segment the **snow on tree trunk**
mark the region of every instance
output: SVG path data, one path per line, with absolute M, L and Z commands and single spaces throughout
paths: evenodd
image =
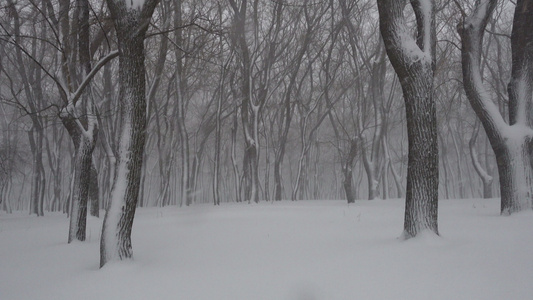
M 428 229 L 438 235 L 437 217 L 438 213 L 438 144 L 436 114 L 436 107 L 433 97 L 433 79 L 435 64 L 435 47 L 436 37 L 434 11 L 434 1 L 428 0 L 410 1 L 416 16 L 417 34 L 416 41 L 411 35 L 403 13 L 408 1 L 388 0 L 377 0 L 380 20 L 380 28 L 389 58 L 400 80 L 405 101 L 409 147 L 407 178 L 406 201 L 403 238 L 411 238 Z
M 533 130 L 532 126 L 533 120 L 525 112 L 530 110 L 532 98 L 533 68 L 533 46 L 531 42 L 533 38 L 533 19 L 531 19 L 528 5 L 530 1 L 518 0 L 513 23 L 513 30 L 511 38 L 513 59 L 511 81 L 509 85 L 509 124 L 506 123 L 483 84 L 482 72 L 480 68 L 483 37 L 486 26 L 497 4 L 497 0 L 479 0 L 469 17 L 459 24 L 458 29 L 462 42 L 462 60 L 464 88 L 471 105 L 482 123 L 496 157 L 500 179 L 501 201 L 501 214 L 506 215 L 523 210 L 532 208 L 533 176 L 531 161 Z
M 120 54 L 119 59 L 119 98 L 121 126 L 119 137 L 118 154 L 114 181 L 111 193 L 110 202 L 107 208 L 102 230 L 100 250 L 100 267 L 104 266 L 110 260 L 120 260 L 132 258 L 131 232 L 139 193 L 144 149 L 146 124 L 145 73 L 144 58 L 145 60 L 144 43 L 145 34 L 154 10 L 159 0 L 147 0 L 139 5 L 129 8 L 124 0 L 107 0 L 116 29 Z

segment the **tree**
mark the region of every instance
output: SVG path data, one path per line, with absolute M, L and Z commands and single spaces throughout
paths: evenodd
M 433 97 L 433 79 L 435 68 L 436 33 L 435 26 L 435 3 L 431 0 L 410 0 L 416 19 L 416 39 L 412 37 L 404 14 L 407 4 L 407 0 L 377 0 L 381 32 L 388 56 L 399 78 L 403 93 L 406 108 L 407 130 L 409 146 L 405 213 L 403 238 L 407 239 L 416 236 L 426 229 L 438 234 L 437 216 L 438 212 L 438 152 L 436 106 Z
M 94 69 L 91 63 L 89 16 L 89 2 L 85 0 L 78 0 L 77 16 L 74 22 L 76 26 L 71 31 L 78 30 L 77 39 L 75 45 L 69 45 L 69 40 L 74 33 L 70 31 L 69 9 L 71 4 L 67 1 L 62 1 L 60 6 L 58 23 L 60 27 L 57 31 L 61 33 L 64 49 L 61 53 L 62 59 L 62 78 L 68 79 L 66 83 L 57 80 L 64 104 L 60 114 L 61 121 L 69 133 L 74 145 L 75 151 L 73 179 L 71 192 L 70 221 L 68 241 L 69 243 L 76 239 L 81 241 L 85 241 L 86 229 L 86 221 L 88 201 L 91 197 L 93 215 L 98 215 L 98 199 L 97 174 L 92 157 L 98 134 L 98 123 L 95 106 L 89 85 L 96 72 L 105 64 L 118 55 L 118 51 L 112 52 L 97 63 Z M 70 65 L 79 60 L 79 72 L 76 72 L 77 67 Z
M 476 122 L 474 126 L 473 132 L 471 137 L 469 140 L 469 148 L 470 154 L 474 168 L 476 172 L 480 178 L 482 182 L 483 190 L 483 198 L 487 199 L 488 198 L 492 198 L 492 186 L 493 178 L 485 168 L 484 168 L 479 160 L 479 156 L 475 146 L 478 137 L 479 131 L 479 122 Z
M 102 230 L 100 249 L 100 267 L 104 266 L 108 261 L 116 259 L 122 260 L 132 257 L 131 232 L 139 193 L 146 131 L 146 109 L 145 64 L 144 39 L 153 13 L 159 0 L 134 1 L 116 0 L 107 0 L 117 35 L 119 52 L 119 92 L 120 118 L 121 124 L 118 149 L 118 155 L 110 202 L 107 207 Z
M 1 27 L 7 36 L 13 36 L 14 56 L 14 62 L 17 66 L 17 72 L 21 82 L 24 95 L 27 105 L 24 105 L 17 92 L 11 92 L 18 105 L 31 119 L 31 128 L 28 132 L 29 143 L 32 155 L 33 166 L 31 195 L 30 202 L 30 214 L 35 214 L 38 216 L 44 216 L 44 199 L 46 183 L 45 172 L 43 161 L 43 149 L 44 131 L 42 117 L 45 105 L 45 100 L 42 83 L 43 75 L 42 65 L 45 53 L 42 38 L 46 36 L 46 27 L 44 26 L 37 28 L 36 24 L 32 24 L 32 33 L 36 35 L 39 34 L 40 38 L 32 39 L 29 45 L 23 39 L 25 35 L 23 31 L 24 21 L 21 17 L 22 9 L 17 10 L 17 3 L 11 0 L 8 0 L 6 6 L 12 29 L 8 30 L 5 25 Z M 30 7 L 30 14 L 42 9 L 35 4 Z M 9 78 L 12 85 L 15 80 Z M 5 74 L 9 77 L 15 74 Z M 39 44 L 36 41 L 41 40 Z
M 481 69 L 483 39 L 486 27 L 497 5 L 497 0 L 478 0 L 470 15 L 463 20 L 457 27 L 462 41 L 462 63 L 464 88 L 471 105 L 482 124 L 488 137 L 496 158 L 498 168 L 501 197 L 501 214 L 506 215 L 532 208 L 532 196 L 533 172 L 531 156 L 533 144 L 533 117 L 530 112 L 532 103 L 533 85 L 533 19 L 530 18 L 533 1 L 527 0 L 517 0 L 514 16 L 511 38 L 512 65 L 511 78 L 508 88 L 509 104 L 509 122 L 506 121 L 491 98 L 491 93 L 483 84 L 483 77 Z

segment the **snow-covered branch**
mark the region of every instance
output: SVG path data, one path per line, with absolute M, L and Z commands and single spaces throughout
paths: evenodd
M 69 100 L 69 106 L 71 102 L 75 107 L 77 101 L 82 94 L 84 90 L 90 82 L 92 79 L 105 64 L 111 60 L 119 55 L 119 52 L 120 51 L 116 50 L 111 52 L 100 60 L 94 67 L 89 74 L 85 77 L 83 81 L 79 86 L 77 90 L 73 93 Z
M 485 128 L 490 127 L 495 127 L 500 134 L 507 125 L 504 120 L 497 107 L 492 100 L 489 93 L 483 83 L 481 68 L 481 61 L 483 34 L 486 26 L 497 4 L 497 0 L 482 0 L 476 2 L 476 6 L 470 15 L 462 23 L 458 25 L 458 30 L 462 40 L 462 48 L 463 82 L 465 91 L 476 113 L 480 118 Z

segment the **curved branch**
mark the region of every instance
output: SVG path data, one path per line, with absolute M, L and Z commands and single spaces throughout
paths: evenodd
M 474 110 L 481 121 L 493 145 L 497 144 L 503 139 L 501 135 L 504 129 L 508 126 L 490 96 L 483 84 L 483 80 L 480 66 L 481 62 L 483 35 L 488 22 L 497 4 L 497 0 L 478 0 L 475 7 L 470 16 L 457 26 L 458 31 L 461 37 L 462 45 L 463 84 L 467 96 Z

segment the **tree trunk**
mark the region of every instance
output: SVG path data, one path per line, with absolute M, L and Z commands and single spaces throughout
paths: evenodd
M 90 215 L 95 217 L 99 217 L 100 205 L 99 196 L 98 173 L 96 169 L 96 167 L 92 158 L 91 159 L 90 177 L 89 190 L 89 195 L 88 193 L 89 201 L 91 206 L 90 211 Z
M 506 144 L 501 150 L 496 153 L 501 191 L 501 215 L 509 215 L 513 213 L 532 208 L 532 204 L 533 196 L 531 187 L 533 182 L 533 170 L 531 167 L 531 152 L 533 145 L 531 137 L 518 137 L 516 141 L 508 140 Z
M 32 152 L 33 164 L 32 185 L 32 189 L 30 201 L 30 214 L 34 214 L 38 216 L 44 216 L 44 212 L 43 208 L 44 200 L 45 176 L 42 156 L 43 144 L 42 142 L 43 138 L 43 130 L 40 125 L 40 121 L 37 123 L 34 122 L 34 127 L 30 130 L 29 134 L 30 148 Z
M 100 267 L 104 266 L 108 261 L 117 259 L 121 260 L 132 258 L 131 232 L 139 193 L 146 128 L 146 103 L 144 38 L 153 12 L 159 0 L 147 0 L 139 7 L 131 7 L 127 5 L 127 1 L 107 0 L 116 29 L 120 54 L 119 59 L 119 98 L 121 125 L 115 178 L 112 189 L 110 202 L 106 210 L 102 231 L 100 249 Z
M 438 206 L 438 148 L 437 137 L 436 106 L 432 99 L 433 88 L 432 83 L 433 79 L 432 72 L 425 74 L 420 74 L 418 78 L 410 82 L 406 80 L 404 91 L 406 106 L 406 113 L 408 132 L 409 147 L 407 180 L 405 220 L 404 227 L 406 238 L 413 237 L 422 231 L 428 229 L 438 234 L 437 218 Z
M 89 136 L 88 132 L 83 132 L 83 128 L 79 127 L 80 120 L 76 120 L 74 116 L 64 113 L 61 117 L 64 126 L 67 130 L 73 142 L 75 153 L 73 163 L 73 174 L 70 192 L 70 205 L 69 210 L 70 220 L 68 242 L 69 243 L 76 239 L 81 241 L 85 241 L 86 229 L 86 221 L 88 201 L 89 197 L 94 195 L 90 194 L 92 180 L 96 180 L 95 174 L 91 174 L 91 169 L 93 166 L 92 155 L 95 145 L 97 134 L 96 127 L 92 132 L 93 136 Z M 98 203 L 98 194 L 96 200 Z
M 511 80 L 508 87 L 509 97 L 509 123 L 507 124 L 483 85 L 481 67 L 481 51 L 485 29 L 497 4 L 497 0 L 479 0 L 469 16 L 463 24 L 459 24 L 458 29 L 462 42 L 462 63 L 464 88 L 472 107 L 481 121 L 495 154 L 499 172 L 501 196 L 501 214 L 506 215 L 532 208 L 533 174 L 531 157 L 533 132 L 533 121 L 529 113 L 532 104 L 533 60 L 533 20 L 531 16 L 531 0 L 519 0 L 516 5 L 511 38 L 512 54 L 512 69 Z
M 221 158 L 220 160 L 221 144 L 221 122 L 222 106 L 222 102 L 224 94 L 224 76 L 225 74 L 224 69 L 222 69 L 219 87 L 220 91 L 218 96 L 217 103 L 216 117 L 215 136 L 214 170 L 213 187 L 213 201 L 214 205 L 220 205 L 220 181 L 219 183 L 220 166 Z
M 438 234 L 437 216 L 438 208 L 438 152 L 436 107 L 433 97 L 433 79 L 435 64 L 435 53 L 436 37 L 434 11 L 434 1 L 411 1 L 417 22 L 417 36 L 416 41 L 404 32 L 410 32 L 403 13 L 408 1 L 386 0 L 378 0 L 378 6 L 380 21 L 380 28 L 389 58 L 400 80 L 405 101 L 409 147 L 405 215 L 403 237 L 407 239 L 416 236 L 423 231 L 428 230 Z
M 236 153 L 236 145 L 238 125 L 238 118 L 237 114 L 238 110 L 237 107 L 234 112 L 234 117 L 233 124 L 231 130 L 231 159 L 233 170 L 234 177 L 235 197 L 235 202 L 242 202 L 241 193 L 241 189 L 239 169 L 237 164 Z
M 478 154 L 476 150 L 475 145 L 477 138 L 479 130 L 479 123 L 478 121 L 474 127 L 474 130 L 472 136 L 469 141 L 469 150 L 473 165 L 476 172 L 480 178 L 482 182 L 483 192 L 483 198 L 485 199 L 492 198 L 492 183 L 493 179 L 481 165 L 479 161 Z
M 377 189 L 378 185 L 378 181 L 375 172 L 376 169 L 374 165 L 378 162 L 369 161 L 371 160 L 368 158 L 366 153 L 364 154 L 363 155 L 363 162 L 364 168 L 367 176 L 368 194 L 368 200 L 374 200 L 379 194 Z M 367 151 L 362 151 L 365 152 Z
M 346 198 L 348 203 L 354 203 L 356 198 L 356 197 L 353 185 L 353 172 L 354 160 L 356 156 L 357 152 L 357 144 L 356 139 L 353 139 L 350 144 L 350 150 L 346 158 L 342 169 L 344 177 L 343 181 L 344 191 L 345 189 Z
M 74 240 L 84 241 L 86 236 L 86 228 L 87 206 L 89 194 L 89 188 L 91 180 L 91 167 L 92 163 L 91 154 L 95 144 L 89 139 L 82 134 L 79 146 L 76 152 L 73 181 L 74 180 L 72 192 L 71 191 L 72 203 L 70 209 L 70 222 L 68 243 L 70 243 Z

